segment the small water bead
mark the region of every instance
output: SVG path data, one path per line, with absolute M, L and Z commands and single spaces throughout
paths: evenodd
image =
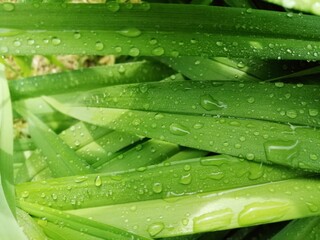
M 319 110 L 317 109 L 309 109 L 308 112 L 310 116 L 314 117 L 318 115 L 319 114 Z
M 249 154 L 246 154 L 246 158 L 249 160 L 254 160 L 255 156 L 255 155 L 251 153 L 247 153 Z
M 141 31 L 139 29 L 135 28 L 128 28 L 124 29 L 116 32 L 123 36 L 130 37 L 137 37 L 141 35 Z
M 296 111 L 294 110 L 289 110 L 287 111 L 286 112 L 286 116 L 287 116 L 292 119 L 296 118 L 298 115 Z
M 96 187 L 100 187 L 102 184 L 102 180 L 100 176 L 98 175 L 95 179 L 94 183 Z
M 273 43 L 270 43 L 268 44 L 269 48 L 273 49 L 275 46 Z
M 16 6 L 12 3 L 3 3 L 2 6 L 3 10 L 9 12 L 10 12 L 14 11 L 15 7 Z
M 106 4 L 107 9 L 111 12 L 115 12 L 119 11 L 120 7 L 119 3 L 116 1 L 108 1 Z
M 152 45 L 158 44 L 156 43 L 158 42 L 157 39 L 153 38 L 148 42 Z
M 309 156 L 311 160 L 317 160 L 318 158 L 319 157 L 315 154 L 310 154 Z
M 190 173 L 187 174 L 182 176 L 181 177 L 179 183 L 184 184 L 182 185 L 187 185 L 191 183 L 192 179 L 192 177 Z
M 152 50 L 152 54 L 156 56 L 160 56 L 164 54 L 164 49 L 162 47 L 158 47 Z
M 291 161 L 297 157 L 300 152 L 300 144 L 298 140 L 295 141 L 291 140 L 286 141 L 282 140 L 273 140 L 271 141 L 267 141 L 264 145 L 267 160 L 277 163 L 283 163 L 287 162 L 291 163 Z
M 96 41 L 95 48 L 95 49 L 99 51 L 103 50 L 104 46 L 104 44 L 102 42 L 98 41 L 97 43 Z
M 255 98 L 253 97 L 249 97 L 247 100 L 248 103 L 254 103 L 255 102 Z
M 150 236 L 153 237 L 160 233 L 164 228 L 164 224 L 161 222 L 157 223 L 154 223 L 149 226 L 147 230 Z
M 17 47 L 21 46 L 21 42 L 19 40 L 15 40 L 13 43 L 14 46 Z
M 190 130 L 187 127 L 177 123 L 172 123 L 169 128 L 170 132 L 175 135 L 179 136 L 183 136 L 189 134 L 190 134 Z
M 162 191 L 162 184 L 160 183 L 154 183 L 152 189 L 154 193 L 161 193 Z
M 219 110 L 226 107 L 226 104 L 213 98 L 211 95 L 208 94 L 206 95 L 201 96 L 200 100 L 200 104 L 205 110 L 210 111 L 215 110 Z
M 118 46 L 116 48 L 115 46 L 115 50 L 117 53 L 121 53 L 122 51 L 122 47 Z
M 277 82 L 276 81 L 275 86 L 280 88 L 283 87 L 284 87 L 284 83 L 282 82 Z
M 80 39 L 81 37 L 81 36 L 80 32 L 74 32 L 74 35 L 73 35 L 75 39 Z
M 141 9 L 145 11 L 146 11 L 150 10 L 151 6 L 148 2 L 142 2 L 140 5 Z
M 245 65 L 241 60 L 237 65 L 238 68 L 244 68 L 245 66 Z
M 62 42 L 61 41 L 59 38 L 55 37 L 53 37 L 51 41 L 53 45 L 57 46 L 58 45 Z
M 140 52 L 140 50 L 138 48 L 134 47 L 129 50 L 129 55 L 133 57 L 139 56 Z
M 35 40 L 33 39 L 28 39 L 27 42 L 28 45 L 33 45 L 35 42 Z

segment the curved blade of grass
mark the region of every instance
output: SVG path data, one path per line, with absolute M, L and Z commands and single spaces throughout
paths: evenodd
M 55 177 L 68 176 L 90 173 L 93 173 L 94 171 L 86 162 L 85 160 L 77 156 L 75 152 L 64 143 L 59 136 L 55 134 L 52 130 L 33 114 L 27 111 L 23 110 L 21 106 L 16 105 L 20 112 L 27 118 L 29 125 L 29 130 L 33 140 L 38 147 L 47 158 L 47 163 L 50 169 Z
M 56 108 L 60 111 L 68 115 L 87 122 L 117 130 L 170 142 L 184 146 L 220 153 L 224 153 L 235 156 L 243 157 L 249 160 L 268 162 L 311 171 L 319 172 L 320 168 L 317 159 L 319 159 L 318 149 L 320 145 L 319 129 L 305 126 L 293 126 L 289 124 L 282 124 L 265 121 L 249 119 L 239 119 L 219 117 L 203 116 L 198 116 L 153 112 L 105 108 L 69 107 L 58 102 L 51 98 L 47 100 Z
M 164 161 L 165 163 L 177 161 L 182 160 L 190 159 L 194 158 L 203 157 L 207 155 L 208 153 L 207 151 L 203 151 L 198 149 L 196 149 L 187 148 L 180 151 L 174 155 L 172 156 L 168 159 Z
M 290 222 L 290 223 L 274 236 L 270 239 L 275 240 L 287 239 L 298 240 L 310 240 L 315 239 L 319 236 L 320 222 L 320 216 L 315 216 L 317 217 L 313 217 L 298 219 Z
M 91 208 L 75 210 L 69 212 L 84 217 L 92 216 L 94 220 L 105 223 L 111 223 L 115 226 L 122 227 L 131 230 L 135 229 L 136 233 L 147 236 L 157 237 L 174 236 L 209 231 L 213 231 L 243 227 L 304 217 L 319 215 L 320 206 L 317 200 L 320 196 L 319 185 L 319 179 L 298 179 L 293 179 L 256 185 L 228 190 L 188 196 L 171 199 L 157 200 L 139 202 Z M 124 213 L 123 218 L 111 219 L 105 218 L 106 215 L 118 216 Z
M 37 239 L 46 240 L 48 239 L 42 230 L 39 226 L 33 219 L 29 214 L 22 210 L 18 208 L 17 209 L 17 220 L 19 224 L 23 229 L 24 232 L 28 238 L 29 239 Z
M 135 82 L 158 81 L 170 75 L 173 72 L 162 64 L 145 61 L 140 62 L 137 62 L 111 65 L 111 66 L 89 68 L 53 74 L 50 74 L 10 81 L 9 85 L 13 100 L 19 100 L 21 99 L 38 97 L 44 95 L 52 95 L 62 93 L 68 93 L 102 87 L 112 85 L 122 84 Z
M 137 84 L 124 85 L 98 89 L 76 95 L 63 95 L 53 97 L 57 100 L 71 106 L 116 108 L 127 109 L 190 114 L 199 114 L 258 119 L 295 124 L 320 127 L 320 86 L 316 85 L 290 84 L 285 84 L 280 82 L 274 83 L 241 83 L 206 81 L 185 81 L 181 82 L 176 82 Z M 116 97 L 121 95 L 121 99 Z
M 320 15 L 320 5 L 318 0 L 307 0 L 309 1 L 301 0 L 288 1 L 276 0 L 264 0 L 270 3 L 276 4 L 285 8 L 293 9 L 310 13 L 317 15 Z
M 117 157 L 110 160 L 106 163 L 97 169 L 101 173 L 111 172 L 115 172 L 124 171 L 137 168 L 144 167 L 151 165 L 157 164 L 168 158 L 179 151 L 179 146 L 175 144 L 170 143 L 152 139 L 137 145 Z
M 303 16 L 296 14 L 289 18 L 286 13 L 272 11 L 252 10 L 247 11 L 239 8 L 205 6 L 189 4 L 151 4 L 147 3 L 137 4 L 121 4 L 108 2 L 104 4 L 35 4 L 22 4 L 10 5 L 9 11 L 5 4 L 0 5 L 0 29 L 1 27 L 0 53 L 5 54 L 27 55 L 34 54 L 91 54 L 98 55 L 109 54 L 137 56 L 179 56 L 232 57 L 250 57 L 277 59 L 297 59 L 318 60 L 320 56 L 318 52 L 320 31 L 318 18 L 314 16 Z M 189 15 L 193 16 L 192 21 Z
M 186 76 L 192 80 L 214 80 L 235 81 L 239 80 L 244 81 L 255 81 L 259 80 L 256 77 L 252 76 L 239 68 L 234 68 L 214 60 L 215 59 L 210 59 L 198 57 L 175 57 L 177 58 L 169 57 L 164 57 L 159 59 L 160 60 L 179 72 Z
M 86 234 L 87 234 L 105 239 L 110 239 L 129 240 L 129 239 L 133 240 L 137 240 L 150 239 L 148 238 L 139 236 L 133 233 L 114 227 L 111 225 L 104 224 L 91 220 L 87 218 L 83 218 L 78 216 L 61 211 L 35 204 L 24 202 L 19 202 L 19 207 L 27 212 L 31 215 L 40 218 L 45 218 L 51 222 L 59 222 L 61 225 L 61 227 L 66 226 L 72 229 L 79 231 L 82 229 L 87 229 Z
M 86 234 L 82 231 L 80 231 L 74 230 L 65 226 L 62 227 L 58 224 L 42 220 L 39 219 L 37 222 L 43 229 L 47 236 L 55 240 L 68 240 L 72 239 L 91 240 L 102 240 L 106 238 L 101 238 Z
M 209 157 L 183 160 L 130 170 L 126 172 L 103 173 L 73 177 L 49 179 L 47 181 L 23 183 L 16 186 L 16 194 L 21 201 L 31 202 L 49 206 L 60 209 L 71 209 L 92 207 L 155 199 L 169 198 L 180 196 L 193 195 L 193 194 L 247 186 L 285 179 L 292 178 L 306 174 L 302 172 L 292 171 L 282 167 L 278 168 L 247 161 L 229 156 L 218 155 Z
M 11 101 L 8 87 L 7 82 L 4 75 L 4 68 L 2 64 L 0 64 L 0 135 L 0 196 L 0 239 L 15 239 L 22 240 L 27 239 L 22 230 L 18 225 L 14 216 L 16 212 L 15 197 L 13 182 L 13 130 Z

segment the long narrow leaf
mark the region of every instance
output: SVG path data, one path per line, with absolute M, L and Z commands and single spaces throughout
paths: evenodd
M 279 12 L 233 8 L 205 6 L 190 4 L 151 4 L 147 3 L 137 4 L 119 4 L 115 2 L 108 2 L 104 4 L 35 4 L 12 4 L 10 8 L 0 5 L 0 28 L 4 29 L 1 33 L 0 46 L 0 53 L 5 54 L 27 55 L 34 54 L 118 54 L 135 56 L 179 56 L 234 57 L 251 57 L 279 59 L 299 59 L 316 60 L 320 58 L 318 51 L 319 45 L 319 22 L 317 17 L 294 14 L 289 18 L 286 13 Z M 192 15 L 194 21 L 184 21 Z

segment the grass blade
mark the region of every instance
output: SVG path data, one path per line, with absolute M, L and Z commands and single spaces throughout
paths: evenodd
M 11 101 L 9 91 L 6 80 L 4 74 L 4 69 L 2 64 L 0 64 L 0 135 L 0 204 L 0 239 L 14 239 L 23 240 L 27 238 L 17 223 L 15 217 L 14 218 L 16 212 L 15 197 L 13 182 L 13 130 Z
M 44 182 L 36 182 L 24 183 L 17 185 L 16 190 L 18 198 L 22 201 L 31 202 L 49 206 L 60 209 L 71 209 L 92 207 L 155 199 L 170 198 L 177 196 L 193 195 L 199 193 L 229 189 L 291 178 L 306 174 L 290 170 L 281 167 L 277 168 L 266 165 L 259 164 L 228 156 L 222 156 L 218 155 L 209 157 L 183 160 L 130 170 L 126 172 L 103 173 L 73 177 L 49 179 Z
M 113 225 L 108 225 L 77 216 L 47 207 L 42 206 L 37 204 L 33 204 L 25 202 L 20 202 L 19 207 L 27 212 L 31 215 L 40 218 L 45 218 L 51 222 L 60 222 L 61 226 L 65 225 L 68 227 L 81 232 L 81 229 L 87 229 L 86 233 L 91 235 L 105 239 L 116 239 L 123 240 L 128 239 L 135 240 L 139 240 L 150 239 L 148 238 L 139 236 L 112 226 Z
M 157 237 L 164 237 L 189 234 L 207 231 L 213 231 L 236 228 L 281 221 L 297 218 L 319 215 L 320 206 L 317 200 L 319 196 L 319 179 L 300 179 L 295 179 L 273 182 L 241 188 L 236 188 L 231 190 L 221 191 L 175 198 L 170 200 L 157 200 L 147 201 L 85 209 L 73 210 L 69 212 L 84 217 L 94 216 L 93 219 L 100 222 L 107 223 L 112 222 L 116 226 L 125 228 L 129 230 L 135 229 L 136 233 L 147 236 Z M 116 216 L 125 213 L 123 218 L 109 219 L 104 216 L 109 215 Z M 134 206 L 134 210 L 130 209 Z
M 55 133 L 33 114 L 24 110 L 16 105 L 20 112 L 27 117 L 29 125 L 29 130 L 33 140 L 37 146 L 41 149 L 43 154 L 47 157 L 47 161 L 48 165 L 54 176 L 58 177 L 65 176 L 69 176 L 90 173 L 94 172 L 86 162 L 85 160 L 78 157 L 75 152 L 71 149 L 63 142 L 61 142 L 61 138 L 55 134 Z M 42 139 L 46 139 L 45 141 Z
M 13 100 L 21 100 L 21 99 L 38 97 L 44 95 L 52 95 L 62 93 L 67 93 L 86 90 L 113 85 L 137 82 L 156 81 L 160 80 L 170 75 L 172 71 L 163 65 L 145 61 L 140 62 L 126 63 L 103 67 L 96 67 L 65 72 L 55 74 L 51 74 L 33 77 L 10 81 L 9 85 Z
M 184 113 L 182 114 L 205 115 L 258 119 L 279 122 L 320 127 L 320 110 L 319 106 L 320 96 L 320 89 L 319 85 L 285 84 L 280 82 L 272 83 L 236 83 L 230 82 L 226 83 L 213 81 L 185 81 L 177 82 L 134 84 L 117 86 L 90 91 L 76 96 L 72 95 L 61 95 L 54 98 L 59 101 L 71 106 L 115 108 L 138 110 L 145 110 L 157 112 Z M 114 101 L 115 97 L 118 101 Z M 121 95 L 121 98 L 116 98 Z
M 302 16 L 294 13 L 291 18 L 285 13 L 272 11 L 252 10 L 247 11 L 239 8 L 205 6 L 190 4 L 151 4 L 147 3 L 137 4 L 108 3 L 104 4 L 36 4 L 19 4 L 11 5 L 9 12 L 5 6 L 0 4 L 0 28 L 5 30 L 1 33 L 0 53 L 5 54 L 27 55 L 34 54 L 93 54 L 98 55 L 109 54 L 137 56 L 179 56 L 230 57 L 251 57 L 275 59 L 295 59 L 318 60 L 320 56 L 318 52 L 320 31 L 318 18 L 314 16 Z M 190 15 L 194 16 L 193 21 L 185 21 Z
M 139 111 L 107 108 L 69 107 L 50 98 L 50 103 L 60 111 L 68 115 L 84 121 L 114 129 L 174 143 L 193 148 L 232 155 L 247 158 L 245 159 L 261 162 L 275 163 L 287 166 L 306 170 L 319 172 L 320 168 L 316 161 L 319 157 L 317 151 L 320 142 L 319 135 L 319 129 L 308 127 L 296 127 L 289 124 L 281 124 L 265 121 L 246 119 L 236 119 L 220 117 L 200 116 Z
M 299 240 L 309 240 L 316 239 L 319 235 L 320 219 L 318 216 L 314 217 L 299 219 L 291 221 L 290 223 L 274 236 L 270 239 L 275 240 L 280 240 L 286 238 L 286 239 Z

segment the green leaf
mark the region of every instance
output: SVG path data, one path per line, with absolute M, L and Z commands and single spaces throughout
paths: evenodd
M 51 222 L 59 222 L 62 228 L 65 225 L 70 228 L 79 231 L 82 229 L 86 229 L 87 234 L 105 239 L 117 239 L 122 240 L 128 239 L 135 240 L 139 240 L 150 239 L 148 238 L 139 236 L 133 233 L 128 232 L 124 230 L 114 227 L 111 225 L 104 224 L 91 220 L 87 218 L 83 218 L 72 214 L 67 213 L 47 207 L 42 206 L 37 204 L 33 204 L 25 202 L 19 202 L 19 207 L 20 207 L 31 215 L 40 218 L 44 218 Z
M 126 4 L 119 4 L 111 1 L 104 4 L 12 4 L 8 7 L 8 3 L 0 5 L 0 27 L 1 31 L 0 54 L 28 55 L 33 54 L 92 54 L 99 55 L 108 54 L 138 56 L 170 56 L 237 57 L 252 57 L 268 59 L 295 59 L 316 60 L 320 58 L 318 53 L 320 28 L 318 18 L 314 16 L 302 16 L 294 13 L 291 18 L 282 12 L 224 7 L 218 7 L 189 4 L 160 4 L 156 3 Z M 192 16 L 192 21 L 185 21 Z
M 271 83 L 242 83 L 207 81 L 184 81 L 182 82 L 165 82 L 136 84 L 116 86 L 89 91 L 75 96 L 73 94 L 57 96 L 53 98 L 69 106 L 115 108 L 161 112 L 179 113 L 197 115 L 206 115 L 257 119 L 286 123 L 319 127 L 320 125 L 320 110 L 319 106 L 320 94 L 320 85 L 286 84 L 281 82 Z M 121 95 L 121 99 L 116 97 Z
M 8 87 L 7 82 L 4 76 L 4 69 L 2 64 L 0 64 L 0 135 L 0 204 L 0 239 L 13 239 L 22 240 L 27 239 L 22 230 L 18 225 L 14 216 L 16 211 L 15 200 L 14 188 L 13 183 L 13 129 L 11 101 Z
M 303 179 L 297 178 L 294 179 L 272 182 L 240 188 L 236 188 L 229 190 L 198 194 L 194 194 L 190 196 L 178 197 L 172 199 L 145 201 L 83 209 L 68 211 L 70 213 L 84 217 L 93 217 L 93 220 L 108 224 L 112 223 L 114 226 L 123 227 L 130 231 L 136 231 L 136 233 L 147 236 L 157 237 L 165 237 L 190 234 L 199 232 L 212 231 L 250 226 L 273 222 L 276 222 L 303 217 L 319 215 L 320 204 L 316 199 L 320 197 L 319 184 L 319 179 Z M 116 216 L 122 215 L 124 217 L 114 219 L 106 218 L 105 215 Z
M 10 91 L 14 100 L 38 97 L 44 95 L 52 95 L 62 93 L 67 93 L 86 90 L 113 85 L 137 82 L 157 81 L 169 76 L 173 71 L 162 65 L 146 61 L 142 61 L 138 62 L 110 65 L 112 66 L 95 67 L 53 74 L 44 75 L 15 80 L 9 82 Z
M 132 169 L 125 172 L 120 171 L 87 175 L 72 177 L 49 179 L 45 181 L 24 183 L 17 185 L 16 190 L 18 198 L 24 201 L 36 203 L 49 206 L 60 209 L 69 209 L 93 207 L 139 201 L 143 201 L 155 199 L 165 199 L 180 196 L 193 195 L 199 193 L 229 189 L 291 178 L 298 176 L 307 175 L 303 172 L 291 171 L 282 167 L 273 167 L 269 165 L 264 165 L 228 156 L 220 155 L 207 157 L 182 160 L 175 162 L 166 162 L 162 164 Z
M 294 126 L 290 124 L 282 124 L 261 120 L 220 117 L 215 117 L 203 115 L 197 116 L 182 114 L 175 114 L 167 113 L 106 108 L 74 107 L 69 107 L 59 102 L 52 98 L 46 98 L 50 103 L 61 112 L 80 120 L 106 127 L 116 130 L 158 139 L 189 147 L 220 153 L 224 153 L 260 162 L 274 163 L 295 168 L 318 172 L 320 171 L 319 165 L 316 160 L 320 158 L 317 150 L 320 143 L 319 134 L 319 129 L 306 126 Z

